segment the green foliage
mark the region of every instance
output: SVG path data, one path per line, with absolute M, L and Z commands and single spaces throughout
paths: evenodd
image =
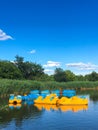
M 4 79 L 0 79 L 0 93 L 1 95 L 6 93 L 7 94 L 15 93 L 14 94 L 20 93 L 21 94 L 28 93 L 31 91 L 29 90 L 38 89 L 40 88 L 40 83 L 36 81 L 24 80 L 12 80 Z
M 65 82 L 66 80 L 66 78 L 64 70 L 61 68 L 56 68 L 55 71 L 54 77 L 55 81 L 60 82 Z
M 75 77 L 76 79 L 74 72 L 73 74 L 70 70 L 66 70 L 65 73 L 66 80 L 67 82 L 70 81 L 75 81 Z
M 82 75 L 77 75 L 79 76 L 75 76 L 75 80 L 78 81 L 86 81 L 88 79 L 86 78 Z
M 30 79 L 35 80 L 41 76 L 43 73 L 44 75 L 44 70 L 40 64 L 38 64 L 26 61 L 27 62 L 24 62 L 24 58 L 22 57 L 16 56 L 15 65 L 16 63 L 16 65 L 20 70 L 25 80 L 26 79 Z
M 26 61 L 27 62 L 24 62 L 24 58 L 23 57 L 19 57 L 18 55 L 15 57 L 16 59 L 13 63 L 9 61 L 0 61 L 0 78 L 15 79 L 25 79 L 30 80 L 30 79 L 34 80 L 38 80 L 41 79 L 40 76 L 41 78 L 43 74 L 44 76 L 44 70 L 40 64 L 38 64 Z
M 88 88 L 86 89 L 91 88 L 91 89 L 93 88 L 95 89 L 98 85 L 98 81 L 94 82 L 86 81 L 82 82 L 84 81 L 79 81 L 63 82 L 48 81 L 42 82 L 44 81 L 40 81 L 24 80 L 12 80 L 4 79 L 0 79 L 0 95 L 5 94 L 12 94 L 10 93 L 19 94 L 27 94 L 32 90 L 38 89 L 39 90 L 46 90 L 46 89 L 50 90 L 63 89 L 61 90 L 68 89 L 72 89 L 79 90 L 83 88 Z
M 0 78 L 3 79 L 3 78 L 10 79 L 18 79 L 22 80 L 23 79 L 29 80 L 44 81 L 42 82 L 47 81 L 51 81 L 62 82 L 79 81 L 98 81 L 98 73 L 94 71 L 91 73 L 84 76 L 82 75 L 76 75 L 72 72 L 70 70 L 66 70 L 66 71 L 61 68 L 57 68 L 55 69 L 55 73 L 53 75 L 49 75 L 44 73 L 44 68 L 39 64 L 27 61 L 25 62 L 23 57 L 21 57 L 17 55 L 15 58 L 16 58 L 14 62 L 13 63 L 9 61 L 0 61 Z
M 97 74 L 94 70 L 92 73 L 85 76 L 85 78 L 89 81 L 98 81 L 98 72 Z
M 0 61 L 0 78 L 4 78 L 13 79 L 22 79 L 22 75 L 19 69 L 12 63 L 8 61 Z
M 38 81 L 44 81 L 42 82 L 47 81 L 54 81 L 54 76 L 53 75 L 49 76 L 48 74 L 43 74 L 35 79 Z

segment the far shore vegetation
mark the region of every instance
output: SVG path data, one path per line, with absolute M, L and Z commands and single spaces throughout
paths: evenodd
M 84 76 L 82 75 L 76 75 L 72 72 L 69 70 L 64 70 L 61 68 L 56 68 L 54 73 L 53 75 L 49 75 L 44 73 L 44 68 L 39 64 L 27 61 L 24 61 L 24 58 L 17 55 L 15 58 L 15 60 L 13 62 L 5 60 L 0 60 L 0 95 L 7 95 L 12 93 L 17 94 L 23 94 L 28 93 L 32 90 L 38 89 L 39 90 L 45 90 L 47 89 L 51 91 L 51 90 L 55 90 L 57 89 L 61 90 L 68 89 L 82 90 L 82 91 L 87 90 L 98 90 L 98 73 L 94 71 L 91 73 Z

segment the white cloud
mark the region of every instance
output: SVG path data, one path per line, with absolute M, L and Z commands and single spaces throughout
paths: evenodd
M 14 61 L 9 61 L 14 64 L 16 62 Z
M 54 70 L 50 69 L 45 69 L 44 72 L 50 75 L 54 73 Z
M 98 69 L 98 66 L 91 63 L 86 63 L 80 62 L 78 63 L 69 63 L 65 65 L 68 67 L 73 67 L 80 70 L 94 70 Z
M 9 39 L 14 39 L 9 35 L 7 35 L 4 31 L 0 29 L 0 41 L 8 40 Z
M 32 54 L 36 53 L 36 50 L 32 50 L 28 53 Z
M 46 62 L 48 63 L 42 66 L 46 68 L 51 67 L 57 67 L 61 66 L 60 63 L 60 62 L 48 61 Z
M 54 72 L 54 70 L 49 69 L 45 69 L 44 71 L 45 73 Z

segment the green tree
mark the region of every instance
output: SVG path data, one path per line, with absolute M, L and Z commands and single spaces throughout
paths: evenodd
M 18 68 L 19 68 L 22 73 L 23 77 L 26 79 L 31 79 L 35 80 L 36 78 L 36 81 L 38 77 L 39 78 L 43 73 L 44 75 L 44 70 L 40 64 L 38 64 L 26 61 L 27 62 L 24 62 L 24 58 L 17 55 L 15 58 L 16 58 L 15 63 Z
M 97 74 L 94 70 L 92 73 L 85 76 L 87 80 L 88 79 L 90 81 L 98 81 L 98 72 Z
M 0 78 L 4 78 L 13 79 L 22 79 L 22 75 L 20 70 L 14 65 L 15 64 L 10 62 L 10 61 L 0 61 Z
M 43 74 L 38 78 L 37 79 L 37 80 L 42 81 L 54 81 L 54 76 L 53 75 Z
M 35 79 L 36 80 L 41 77 L 44 73 L 44 70 L 40 64 L 33 63 L 27 62 L 25 62 L 25 68 L 26 66 L 25 71 L 25 75 L 26 73 L 25 78 L 33 79 L 34 80 Z
M 69 70 L 66 70 L 65 73 L 66 81 L 74 81 L 76 78 L 74 73 Z
M 64 70 L 61 68 L 56 68 L 55 71 L 54 76 L 54 80 L 58 82 L 65 82 L 66 80 L 66 78 Z
M 76 78 L 77 81 L 83 81 L 88 80 L 84 77 L 86 76 L 81 75 L 77 75 Z
M 17 67 L 21 72 L 24 78 L 24 58 L 17 55 L 14 57 L 16 58 L 14 62 Z

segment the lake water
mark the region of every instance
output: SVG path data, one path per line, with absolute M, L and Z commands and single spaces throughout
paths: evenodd
M 0 130 L 98 130 L 98 100 L 92 101 L 94 100 L 91 100 L 89 95 L 87 95 L 89 102 L 88 106 L 65 106 L 47 105 L 34 105 L 33 102 L 25 102 L 21 105 L 10 106 L 5 110 L 0 111 Z

